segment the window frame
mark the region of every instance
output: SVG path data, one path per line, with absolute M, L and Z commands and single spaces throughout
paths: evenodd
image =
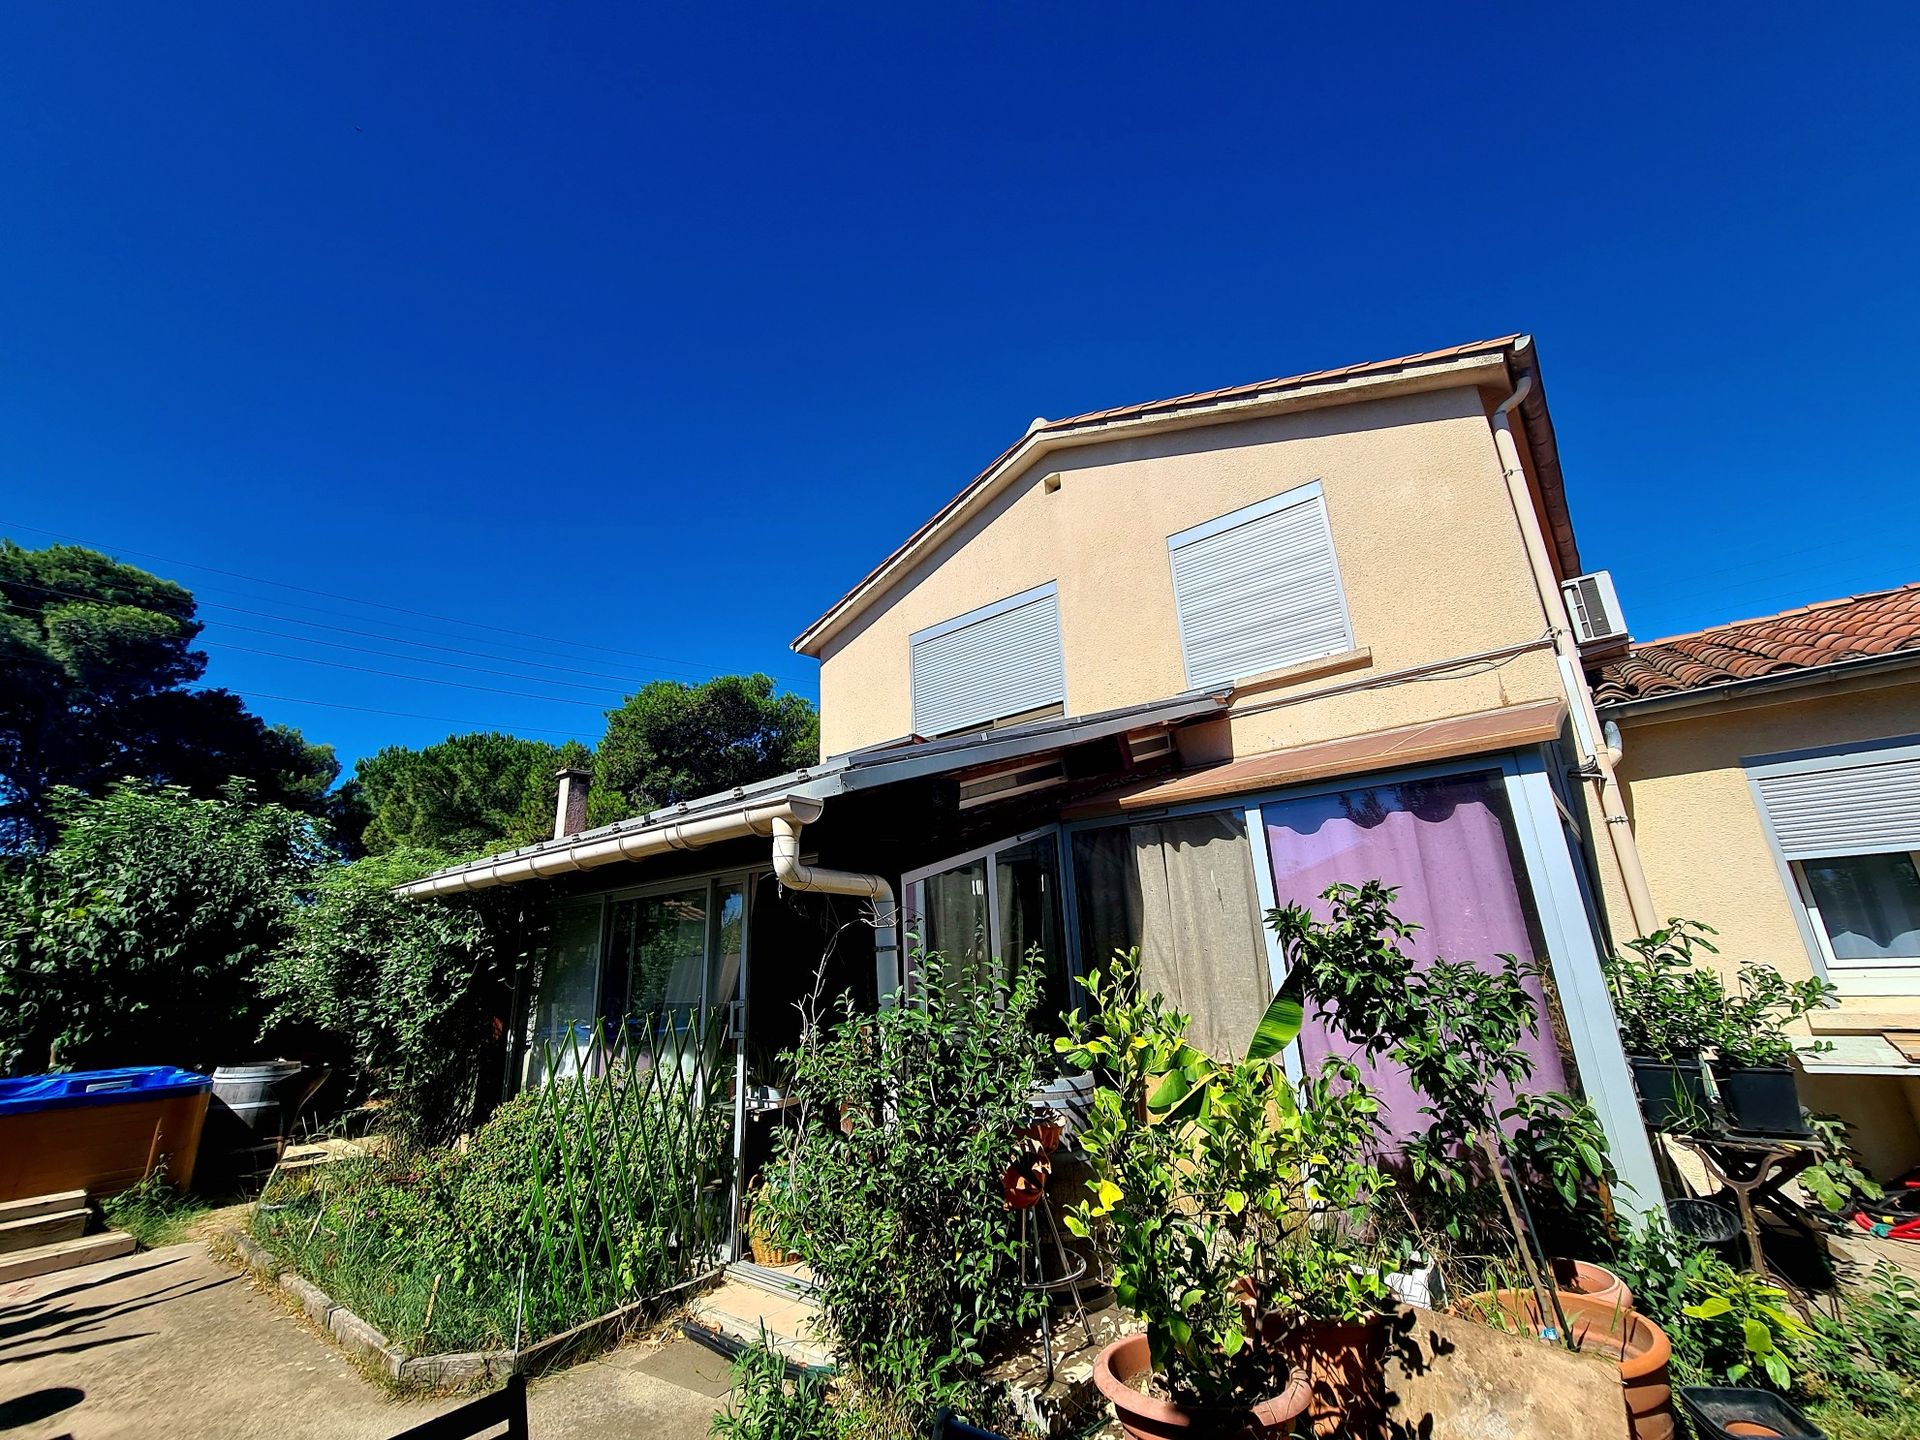
M 1752 804 L 1813 973 L 1846 996 L 1891 997 L 1920 995 L 1920 961 L 1896 963 L 1837 960 L 1804 874 L 1801 858 L 1788 858 L 1777 834 L 1761 780 L 1780 775 L 1841 770 L 1920 758 L 1920 735 L 1909 735 L 1740 757 Z M 1837 846 L 1830 853 L 1808 859 L 1846 858 L 1865 854 L 1913 853 L 1900 847 L 1882 844 L 1855 847 Z
M 1356 643 L 1350 598 L 1346 588 L 1328 505 L 1320 478 L 1168 535 L 1166 545 L 1170 583 L 1182 656 L 1183 674 L 1189 689 L 1241 684 L 1258 676 L 1296 665 L 1307 665 L 1355 651 Z M 1328 562 L 1340 603 L 1344 643 L 1320 653 L 1287 658 L 1269 657 L 1246 671 L 1222 678 L 1199 680 L 1194 677 L 1189 629 L 1183 606 L 1182 589 L 1174 558 L 1180 550 L 1279 513 L 1305 505 L 1315 505 L 1327 546 Z
M 1044 837 L 1054 838 L 1060 890 L 1061 949 L 1070 982 L 1085 975 L 1079 964 L 1079 946 L 1072 932 L 1073 908 L 1070 856 L 1064 826 L 1054 823 L 1020 832 L 904 873 L 901 878 L 898 935 L 902 955 L 911 954 L 910 942 L 924 916 L 923 881 L 977 861 L 984 861 L 987 928 L 993 952 L 998 950 L 1002 920 L 996 859 L 999 852 L 1013 849 Z M 917 967 L 904 966 L 903 987 L 909 999 L 917 997 Z M 988 962 L 1005 966 L 1008 957 L 990 954 Z
M 1807 864 L 1829 860 L 1904 855 L 1920 875 L 1920 848 L 1906 849 L 1893 848 L 1873 851 L 1859 851 L 1831 856 L 1804 857 L 1787 861 L 1795 888 L 1794 892 L 1820 950 L 1830 983 L 1839 983 L 1833 976 L 1866 977 L 1877 971 L 1890 973 L 1876 978 L 1907 979 L 1913 983 L 1905 990 L 1884 992 L 1876 990 L 1867 993 L 1899 993 L 1920 992 L 1920 950 L 1911 955 L 1859 958 L 1841 958 L 1834 950 L 1831 936 L 1805 870 Z

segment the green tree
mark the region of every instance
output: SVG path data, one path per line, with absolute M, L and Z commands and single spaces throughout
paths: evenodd
M 16 850 L 44 845 L 52 831 L 51 796 L 62 785 L 100 796 L 117 780 L 132 778 L 185 787 L 197 795 L 214 795 L 233 775 L 248 779 L 258 797 L 317 813 L 339 768 L 329 747 L 307 743 L 296 730 L 265 724 L 228 691 L 187 689 L 204 675 L 207 656 L 191 647 L 202 630 L 189 590 L 89 549 L 61 544 L 34 551 L 0 540 L 0 717 L 0 847 Z
M 629 815 L 757 781 L 813 763 L 818 757 L 818 720 L 813 705 L 802 696 L 775 693 L 771 678 L 758 674 L 721 676 L 697 685 L 665 680 L 650 683 L 608 714 L 607 730 L 595 758 L 595 791 L 618 797 Z
M 58 841 L 43 852 L 24 856 L 0 884 L 0 1062 L 5 1068 L 173 1063 L 200 1068 L 244 1058 L 257 1043 L 264 1008 L 256 972 L 289 936 L 292 920 L 326 855 L 311 819 L 278 804 L 254 802 L 244 782 L 235 780 L 216 798 L 197 799 L 182 788 L 121 784 L 98 798 L 63 789 L 53 803 Z
M 267 1022 L 315 1042 L 307 1048 L 330 1054 L 356 1094 L 383 1096 L 395 1128 L 425 1142 L 443 1143 L 459 1135 L 500 1091 L 500 1070 L 516 985 L 544 931 L 546 899 L 541 887 L 514 887 L 442 899 L 404 900 L 392 889 L 447 862 L 443 854 L 407 846 L 327 869 L 294 917 L 291 939 L 264 964 L 259 978 L 272 1006 Z
M 437 851 L 452 856 L 528 843 L 551 835 L 556 791 L 555 771 L 563 765 L 588 766 L 591 754 L 575 741 L 560 747 L 496 732 L 455 735 L 420 749 L 392 745 L 360 761 L 341 803 L 342 810 L 360 809 L 365 816 L 358 833 L 359 845 L 372 855 L 406 849 Z M 353 824 L 345 826 L 351 842 Z

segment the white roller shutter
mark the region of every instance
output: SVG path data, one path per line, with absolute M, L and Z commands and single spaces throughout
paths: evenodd
M 1353 649 L 1353 639 L 1321 488 L 1317 482 L 1177 534 L 1168 540 L 1188 684 L 1195 689 L 1215 686 L 1302 661 Z
M 1789 860 L 1920 849 L 1920 755 L 1902 752 L 1880 756 L 1841 756 L 1822 761 L 1800 761 L 1774 766 L 1753 766 L 1754 783 L 1781 851 Z
M 1051 582 L 914 634 L 910 639 L 913 724 L 916 733 L 930 737 L 1064 702 L 1064 669 L 1056 588 Z

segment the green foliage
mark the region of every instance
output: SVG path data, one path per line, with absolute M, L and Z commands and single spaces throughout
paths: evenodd
M 497 732 L 461 734 L 419 749 L 391 745 L 358 762 L 352 784 L 354 803 L 362 812 L 358 844 L 374 855 L 411 849 L 458 856 L 521 845 L 552 836 L 557 770 L 563 765 L 585 765 L 591 757 L 576 741 L 560 747 Z
M 1718 933 L 1702 923 L 1675 917 L 1664 927 L 1626 943 L 1627 953 L 1614 952 L 1603 964 L 1624 1049 L 1627 1053 L 1665 1061 L 1692 1062 L 1711 1046 L 1720 1031 L 1724 995 L 1716 975 L 1696 961 L 1697 952 L 1718 953 L 1708 936 Z
M 392 1123 L 420 1143 L 445 1143 L 467 1128 L 488 1094 L 496 1095 L 516 980 L 527 971 L 546 918 L 545 895 L 502 890 L 435 899 L 402 900 L 391 889 L 445 863 L 441 856 L 408 848 L 329 868 L 314 884 L 311 901 L 295 912 L 289 940 L 262 965 L 260 981 L 272 1005 L 268 1023 L 304 1031 L 315 1048 L 333 1053 L 355 1092 L 384 1097 Z
M 1850 1209 L 1857 1200 L 1878 1200 L 1884 1193 L 1878 1182 L 1861 1168 L 1850 1144 L 1850 1127 L 1840 1116 L 1811 1112 L 1806 1119 L 1819 1148 L 1819 1158 L 1797 1177 L 1801 1188 L 1831 1214 L 1840 1214 Z
M 82 547 L 57 545 L 34 551 L 0 540 L 0 670 L 8 679 L 0 691 L 0 850 L 35 849 L 55 831 L 54 794 L 62 786 L 98 796 L 124 778 L 185 787 L 197 795 L 216 795 L 232 776 L 246 778 L 260 797 L 316 814 L 339 768 L 329 748 L 309 744 L 293 729 L 267 726 L 228 691 L 185 689 L 203 676 L 207 657 L 190 647 L 201 631 L 192 594 L 182 587 Z
M 1842 1293 L 1838 1319 L 1817 1313 L 1797 1352 L 1802 1393 L 1809 1399 L 1878 1419 L 1913 1421 L 1920 1418 L 1920 1283 L 1884 1261 L 1857 1287 Z M 1920 1435 L 1919 1429 L 1883 1431 L 1886 1435 Z
M 1101 1080 L 1079 1140 L 1090 1161 L 1089 1195 L 1068 1213 L 1069 1228 L 1082 1237 L 1100 1236 L 1111 1252 L 1116 1298 L 1144 1320 L 1154 1361 L 1177 1402 L 1200 1405 L 1244 1405 L 1276 1392 L 1283 1380 L 1280 1340 L 1306 1320 L 1357 1318 L 1377 1310 L 1389 1293 L 1357 1223 L 1388 1182 L 1363 1158 L 1374 1142 L 1374 1103 L 1350 1067 L 1332 1063 L 1296 1095 L 1278 1055 L 1300 1030 L 1301 1004 L 1286 993 L 1270 1007 L 1247 1059 L 1221 1064 L 1186 1043 L 1189 1017 L 1168 1009 L 1161 995 L 1137 995 L 1137 956 L 1120 955 L 1108 969 L 1085 978 L 1090 1013 L 1071 1012 L 1058 1047 L 1072 1065 L 1096 1072 Z
M 1590 1106 L 1558 1092 L 1525 1093 L 1534 1065 L 1523 1041 L 1539 1033 L 1539 1007 L 1525 985 L 1540 969 L 1501 954 L 1497 970 L 1441 956 L 1418 966 L 1403 945 L 1419 929 L 1393 913 L 1394 889 L 1374 880 L 1359 886 L 1335 885 L 1325 892 L 1330 917 L 1322 923 L 1299 904 L 1273 910 L 1266 917 L 1322 1018 L 1371 1061 L 1398 1066 L 1423 1098 L 1428 1127 L 1405 1143 L 1410 1199 L 1428 1230 L 1475 1249 L 1505 1249 L 1518 1238 L 1501 1239 L 1505 1223 L 1480 1146 L 1490 1136 L 1515 1160 L 1522 1174 L 1571 1213 L 1579 1209 L 1596 1182 L 1612 1178 L 1603 1133 Z M 1503 1108 L 1502 1089 L 1514 1096 Z
M 757 674 L 720 676 L 698 685 L 665 680 L 649 683 L 608 714 L 606 732 L 595 757 L 595 792 L 619 797 L 626 814 L 636 814 L 774 776 L 818 761 L 818 718 L 810 701 L 792 693 L 775 694 L 772 679 Z
M 79 1068 L 168 1062 L 201 1069 L 244 1059 L 256 1046 L 264 1004 L 258 992 L 258 976 L 284 941 L 325 856 L 310 820 L 277 804 L 254 804 L 243 782 L 234 781 L 217 799 L 195 799 L 182 789 L 121 785 L 99 799 L 68 792 L 57 798 L 58 844 L 24 860 L 16 875 L 0 884 L 0 1055 L 8 1068 L 56 1064 Z
M 828 1440 L 840 1433 L 837 1408 L 826 1378 L 808 1373 L 788 1381 L 785 1357 L 765 1341 L 764 1329 L 761 1341 L 746 1348 L 734 1361 L 731 1374 L 732 1390 L 727 1409 L 713 1416 L 708 1433 L 718 1440 Z
M 814 1273 L 821 1310 L 834 1335 L 839 1363 L 862 1391 L 921 1427 L 936 1405 L 965 1397 L 991 1335 L 1036 1317 L 1037 1300 L 1018 1285 L 1015 1218 L 1004 1203 L 999 1180 L 1014 1155 L 1016 1133 L 1033 1118 L 1029 1103 L 1043 1048 L 1030 1023 L 1037 993 L 1034 970 L 1028 967 L 1013 986 L 944 984 L 940 957 L 927 957 L 919 972 L 929 978 L 915 995 L 869 1016 L 843 999 L 830 1024 L 810 1025 L 791 1061 L 793 1091 L 803 1102 L 799 1124 L 784 1134 L 758 1207 L 778 1243 L 801 1256 Z
M 1786 1028 L 1828 1005 L 1837 993 L 1835 987 L 1816 976 L 1790 983 L 1769 965 L 1749 964 L 1739 967 L 1737 994 L 1727 994 L 1713 1038 L 1720 1061 L 1738 1066 L 1784 1066 L 1791 1061 L 1795 1048 Z M 1832 1049 L 1831 1042 L 1820 1042 L 1812 1047 L 1815 1051 Z
M 189 1227 L 213 1208 L 209 1202 L 177 1190 L 163 1178 L 163 1172 L 156 1168 L 155 1172 L 118 1194 L 105 1200 L 101 1207 L 108 1226 L 131 1235 L 143 1248 L 152 1249 L 173 1244 L 185 1238 Z
M 463 1148 L 423 1151 L 406 1148 L 279 1177 L 253 1212 L 253 1232 L 268 1249 L 399 1343 L 441 1349 L 490 1348 L 511 1343 L 521 1313 L 524 1341 L 531 1342 L 638 1299 L 656 1295 L 717 1263 L 724 1232 L 723 1182 L 731 1167 L 731 1099 L 715 1076 L 724 1041 L 719 1021 L 645 1065 L 614 1054 L 598 1079 L 575 1073 L 506 1102 Z

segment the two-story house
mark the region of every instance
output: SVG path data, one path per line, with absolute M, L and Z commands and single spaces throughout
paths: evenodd
M 1262 913 L 1342 882 L 1389 881 L 1423 951 L 1490 960 L 1503 951 L 1543 963 L 1537 1082 L 1579 1088 L 1596 1105 L 1633 1206 L 1657 1204 L 1659 1188 L 1600 975 L 1601 893 L 1619 893 L 1635 926 L 1655 919 L 1560 588 L 1581 572 L 1536 354 L 1528 337 L 1514 337 L 1057 420 L 1040 420 L 794 642 L 821 665 L 823 760 L 806 771 L 581 834 L 563 792 L 556 840 L 427 877 L 421 895 L 542 879 L 564 898 L 554 948 L 531 1013 L 534 1045 L 584 1020 L 702 1002 L 737 1006 L 747 1053 L 791 1040 L 794 1002 L 825 960 L 828 982 L 873 1002 L 914 981 L 924 950 L 965 971 L 1044 957 L 1049 1008 L 1074 1004 L 1072 980 L 1121 948 L 1140 947 L 1144 979 L 1192 1014 L 1199 1044 L 1237 1054 L 1284 974 Z M 1310 1031 L 1300 1058 L 1313 1064 L 1331 1041 Z M 1389 1093 L 1394 1120 L 1413 1120 L 1411 1096 Z

